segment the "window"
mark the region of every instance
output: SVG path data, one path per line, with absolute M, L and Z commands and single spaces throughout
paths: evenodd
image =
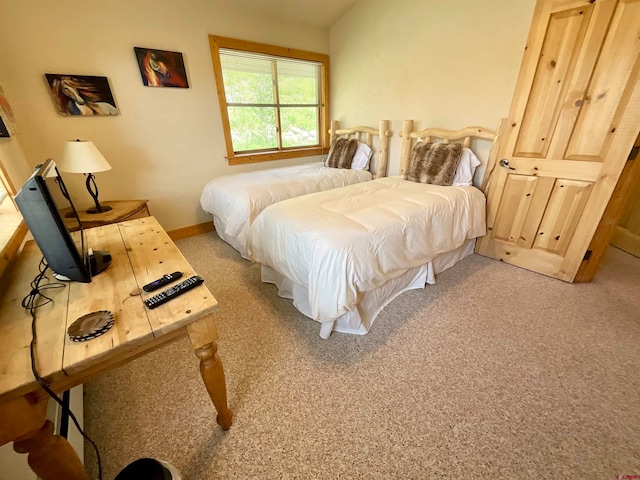
M 328 106 L 328 55 L 215 36 L 210 36 L 211 50 L 229 164 L 238 164 L 315 155 L 327 153 L 327 132 L 329 127 Z

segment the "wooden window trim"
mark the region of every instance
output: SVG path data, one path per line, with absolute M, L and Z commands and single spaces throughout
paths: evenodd
M 224 134 L 228 163 L 234 165 L 326 154 L 328 150 L 329 110 L 329 56 L 324 54 L 224 37 L 209 34 L 209 41 Z M 239 154 L 235 153 L 233 149 L 229 119 L 223 81 L 219 49 L 224 48 L 303 60 L 320 62 L 322 74 L 319 140 L 321 146 L 300 147 L 278 150 L 270 150 L 262 152 L 247 152 Z
M 4 276 L 6 272 L 10 267 L 18 254 L 28 231 L 28 227 L 22 218 L 15 227 L 9 226 L 0 226 L 0 228 L 7 228 L 6 232 L 2 232 L 2 241 L 0 244 L 0 285 L 4 286 L 5 279 Z M 7 198 L 5 201 L 11 200 L 15 206 L 15 200 L 13 200 L 17 192 L 14 185 L 1 161 L 0 164 L 0 181 L 3 185 L 11 199 Z M 16 204 L 16 211 L 18 215 L 19 211 Z

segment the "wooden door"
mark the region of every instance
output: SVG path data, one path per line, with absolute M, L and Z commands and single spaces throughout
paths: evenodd
M 500 165 L 492 169 L 487 199 L 487 235 L 478 242 L 477 253 L 566 281 L 573 281 L 640 129 L 640 0 L 538 0 L 505 131 L 505 138 L 498 155 Z
M 619 222 L 623 215 L 626 206 L 629 202 L 633 192 L 640 184 L 640 159 L 638 153 L 640 149 L 640 136 L 638 136 L 633 149 L 630 154 L 598 227 L 590 243 L 586 258 L 582 262 L 574 280 L 576 282 L 591 282 L 612 238 Z
M 611 241 L 611 244 L 623 250 L 636 256 L 640 257 L 640 184 L 636 183 L 634 192 L 631 195 Z

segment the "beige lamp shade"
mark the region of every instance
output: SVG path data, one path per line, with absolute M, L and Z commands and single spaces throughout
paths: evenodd
M 111 206 L 100 204 L 98 198 L 98 190 L 93 173 L 112 169 L 110 165 L 91 141 L 85 141 L 77 140 L 75 141 L 67 141 L 63 149 L 61 160 L 56 163 L 60 171 L 72 173 L 82 173 L 86 175 L 86 188 L 93 199 L 95 203 L 95 208 L 89 208 L 86 212 L 92 214 L 105 212 L 111 210 Z
M 106 171 L 112 168 L 97 148 L 91 141 L 86 141 L 76 140 L 74 141 L 67 141 L 64 146 L 61 159 L 57 163 L 60 170 L 64 172 L 75 173 L 92 173 Z

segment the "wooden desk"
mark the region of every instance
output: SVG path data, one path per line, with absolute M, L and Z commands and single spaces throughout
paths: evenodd
M 167 273 L 182 271 L 184 279 L 196 274 L 153 216 L 86 230 L 89 246 L 96 250 L 108 250 L 113 258 L 111 265 L 88 284 L 71 282 L 63 288 L 46 290 L 54 301 L 36 310 L 36 354 L 38 371 L 55 392 L 62 392 L 187 334 L 200 364 L 202 378 L 218 413 L 217 421 L 225 431 L 232 425 L 232 414 L 227 405 L 224 371 L 217 350 L 217 332 L 213 315 L 217 302 L 206 286 L 202 285 L 153 310 L 146 309 L 141 301 L 158 292 L 134 294 L 145 284 Z M 15 451 L 29 454 L 29 466 L 44 480 L 88 480 L 88 476 L 72 448 L 65 439 L 53 435 L 53 425 L 45 417 L 48 397 L 34 379 L 30 367 L 31 315 L 19 305 L 30 290 L 29 284 L 37 274 L 41 255 L 35 244 L 31 242 L 8 273 L 0 305 L 0 446 L 13 440 Z M 67 327 L 82 315 L 98 310 L 110 310 L 115 316 L 115 325 L 100 337 L 84 342 L 71 342 L 66 333 Z

